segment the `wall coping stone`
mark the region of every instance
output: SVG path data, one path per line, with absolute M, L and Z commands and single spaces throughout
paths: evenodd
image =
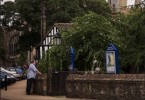
M 75 81 L 80 80 L 81 81 L 82 80 L 83 81 L 85 80 L 88 81 L 86 80 L 90 81 L 88 80 L 94 81 L 92 80 L 98 81 L 96 80 L 101 81 L 114 81 L 112 80 L 117 81 L 141 81 L 145 82 L 145 74 L 86 74 L 82 75 L 76 74 L 71 74 L 67 77 L 67 81 L 73 81 L 77 80 Z

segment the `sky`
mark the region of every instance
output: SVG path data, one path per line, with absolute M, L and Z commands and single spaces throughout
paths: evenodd
M 133 5 L 135 1 L 136 0 L 128 0 L 127 3 L 127 5 Z

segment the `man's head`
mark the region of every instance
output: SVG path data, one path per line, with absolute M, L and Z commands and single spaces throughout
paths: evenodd
M 36 64 L 34 60 L 31 61 L 32 64 Z

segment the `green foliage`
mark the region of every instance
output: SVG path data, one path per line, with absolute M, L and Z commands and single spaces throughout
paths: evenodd
M 98 61 L 102 63 L 101 67 L 104 67 L 105 53 L 105 51 L 107 47 L 108 43 L 113 41 L 113 33 L 114 35 L 116 31 L 108 20 L 104 17 L 100 15 L 96 14 L 92 12 L 89 12 L 91 13 L 85 15 L 85 16 L 78 18 L 75 19 L 75 25 L 76 25 L 72 31 L 72 35 L 66 40 L 70 42 L 70 43 L 75 49 L 75 54 L 76 60 L 75 58 L 76 67 L 78 64 L 78 69 L 88 69 L 90 70 L 92 63 L 94 55 Z
M 37 65 L 38 70 L 42 73 L 46 73 L 47 72 L 46 59 L 42 58 L 44 59 L 41 59 Z
M 105 0 L 44 0 L 44 6 L 46 7 L 45 12 L 46 10 L 46 18 L 48 19 L 47 22 L 48 27 L 52 26 L 53 24 L 57 22 L 58 23 L 63 22 L 69 22 L 75 17 L 81 16 L 90 11 L 100 14 L 105 15 L 103 16 L 109 17 L 111 13 L 111 11 L 108 4 L 107 4 Z M 21 21 L 23 21 L 27 22 L 27 24 L 36 29 L 40 29 L 40 18 L 42 8 L 41 1 L 42 0 L 16 0 L 15 2 L 16 8 L 19 14 Z
M 18 22 L 19 18 L 19 13 L 18 15 L 17 10 L 14 2 L 10 1 L 8 1 L 3 4 L 5 5 L 2 5 L 1 10 L 1 15 L 3 16 L 2 21 L 2 25 L 6 27 L 4 28 L 8 30 L 13 29 L 17 29 L 21 26 L 17 26 L 21 24 L 18 24 L 17 25 L 14 23 Z
M 126 39 L 126 46 L 124 50 L 124 53 L 121 55 L 125 58 L 122 59 L 122 65 L 127 66 L 127 65 L 131 66 L 132 73 L 133 72 L 137 73 L 139 72 L 143 72 L 141 71 L 145 70 L 145 64 L 144 66 L 145 58 L 145 50 L 144 52 L 145 47 L 144 42 L 145 44 L 145 29 L 144 31 L 145 27 L 145 9 L 137 8 L 131 12 L 128 16 L 128 20 L 129 28 L 127 30 L 126 37 L 123 38 Z
M 145 47 L 144 42 L 145 44 L 145 8 L 140 6 L 134 7 L 131 12 L 127 15 L 117 12 L 115 16 L 111 16 L 111 11 L 109 5 L 103 0 L 45 0 L 44 4 L 46 8 L 47 27 L 49 28 L 51 26 L 55 23 L 63 22 L 71 22 L 72 20 L 73 25 L 71 29 L 67 31 L 62 32 L 62 37 L 63 39 L 62 44 L 57 47 L 52 47 L 49 51 L 46 58 L 46 54 L 43 59 L 39 62 L 38 66 L 42 71 L 46 72 L 46 66 L 50 65 L 49 66 L 56 70 L 67 70 L 70 62 L 69 52 L 69 48 L 72 46 L 75 50 L 75 66 L 80 70 L 91 70 L 92 62 L 94 58 L 101 63 L 101 67 L 104 67 L 105 57 L 105 51 L 108 45 L 108 43 L 112 42 L 116 45 L 119 50 L 119 54 L 120 64 L 121 68 L 130 66 L 132 71 L 133 72 L 137 73 L 145 70 L 145 50 L 144 52 Z M 40 18 L 42 5 L 41 4 L 41 0 L 17 0 L 14 2 L 8 2 L 1 6 L 2 9 L 0 14 L 4 16 L 3 21 L 3 25 L 7 28 L 12 28 L 24 31 L 24 34 L 20 37 L 19 46 L 19 51 L 26 51 L 30 49 L 30 46 L 34 46 L 39 43 L 40 39 Z M 4 51 L 3 48 L 3 35 L 0 30 L 0 58 L 3 58 Z M 20 57 L 20 62 L 23 61 L 24 56 Z M 30 33 L 28 30 L 31 26 L 32 30 Z M 12 21 L 11 25 L 8 24 Z
M 77 17 L 82 16 L 90 11 L 97 13 L 106 17 L 106 18 L 110 18 L 111 10 L 109 9 L 109 5 L 104 1 L 106 0 L 45 0 L 44 4 L 46 8 L 47 27 L 49 27 L 53 25 L 54 23 L 65 22 L 70 22 L 73 18 Z M 19 18 L 17 22 L 14 24 L 17 24 L 19 26 L 23 26 L 22 31 L 24 31 L 24 35 L 22 36 L 21 37 L 19 43 L 19 50 L 22 51 L 28 50 L 30 49 L 29 47 L 33 45 L 35 45 L 35 43 L 37 43 L 41 40 L 38 38 L 34 38 L 34 36 L 30 35 L 31 33 L 27 31 L 30 26 L 36 32 L 40 32 L 40 18 L 42 5 L 40 0 L 16 0 L 15 3 Z M 60 66 L 62 67 L 58 70 L 62 70 L 63 68 L 62 66 L 67 66 L 68 68 L 68 63 L 69 61 L 65 59 L 67 58 L 68 60 L 68 54 L 67 56 L 63 56 L 66 54 L 60 54 L 59 57 L 55 57 L 57 58 L 61 58 L 60 55 L 66 60 L 58 60 L 59 63 L 64 63 Z M 56 68 L 59 67 L 59 64 L 56 64 L 50 59 L 51 63 L 53 63 Z M 53 52 L 53 51 L 52 50 L 50 56 L 55 54 Z M 62 48 L 59 50 L 63 50 L 60 52 L 64 51 Z M 59 52 L 57 51 L 53 50 L 56 52 Z M 64 70 L 66 69 L 65 67 Z M 22 25 L 19 25 L 20 24 Z
M 56 71 L 64 71 L 68 70 L 69 64 L 69 62 L 68 53 L 70 53 L 65 50 L 67 48 L 62 45 L 58 45 L 60 46 L 55 46 L 50 49 L 49 52 L 49 66 L 55 70 Z
M 21 51 L 25 51 L 30 50 L 30 47 L 33 46 L 37 45 L 39 43 L 40 39 L 40 34 L 39 33 L 32 30 L 33 31 L 27 31 L 20 37 L 19 44 L 19 50 Z M 39 40 L 39 41 L 38 42 L 38 40 Z
M 91 11 L 98 14 L 107 17 L 105 18 L 110 18 L 111 16 L 111 10 L 107 2 L 105 1 L 107 0 L 79 0 L 79 4 L 85 11 L 85 12 L 89 13 L 87 12 Z
M 145 13 L 144 15 L 145 10 L 140 7 L 135 7 L 137 8 L 133 8 L 132 11 L 130 11 L 128 15 L 125 15 L 121 13 L 119 13 L 115 16 L 113 18 L 112 23 L 117 30 L 118 31 L 117 34 L 114 34 L 115 38 L 116 37 L 115 41 L 119 50 L 120 65 L 122 70 L 128 71 L 132 73 L 136 73 L 143 72 L 145 71 L 144 60 L 145 62 L 145 55 L 144 57 L 145 50 L 144 52 L 145 47 L 144 43 L 145 41 L 144 36 L 145 38 L 145 30 L 144 32 L 145 24 Z
M 104 67 L 105 57 L 105 51 L 109 42 L 113 41 L 114 38 L 113 35 L 116 31 L 111 24 L 108 19 L 107 19 L 101 15 L 91 12 L 89 12 L 89 13 L 81 17 L 76 18 L 72 21 L 74 22 L 73 25 L 72 29 L 69 30 L 61 33 L 62 35 L 63 40 L 61 45 L 59 45 L 59 47 L 51 49 L 51 54 L 52 56 L 50 57 L 53 64 L 53 66 L 56 65 L 62 66 L 62 68 L 66 66 L 67 69 L 69 66 L 70 61 L 69 52 L 69 48 L 72 46 L 75 50 L 75 67 L 79 69 L 77 70 L 83 70 L 88 69 L 86 70 L 91 70 L 92 63 L 94 56 L 100 63 L 101 61 L 101 67 Z M 60 65 L 61 64 L 63 65 Z
M 21 22 L 22 22 L 23 25 L 24 23 L 24 27 L 28 27 L 29 26 L 33 29 L 35 29 L 35 31 L 39 31 L 37 30 L 40 29 L 40 20 L 41 22 L 40 17 L 41 19 L 40 14 L 41 14 L 40 11 L 41 10 L 40 7 L 40 0 L 17 0 L 15 1 L 16 5 L 16 8 L 19 14 Z

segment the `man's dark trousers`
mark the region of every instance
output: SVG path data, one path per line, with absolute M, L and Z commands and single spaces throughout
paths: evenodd
M 29 96 L 32 86 L 33 84 L 34 86 L 35 80 L 34 78 L 29 78 L 31 79 L 27 79 L 27 81 L 26 92 Z

